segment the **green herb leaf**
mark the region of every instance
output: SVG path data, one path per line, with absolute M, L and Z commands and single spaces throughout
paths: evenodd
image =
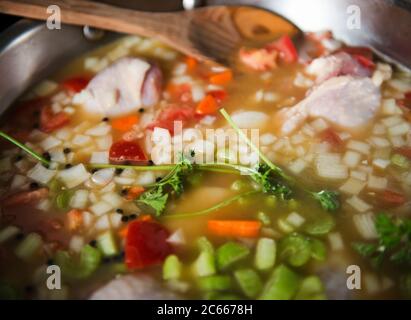
M 323 209 L 327 211 L 335 211 L 339 209 L 340 207 L 339 197 L 339 193 L 334 191 L 324 190 L 323 190 L 319 192 L 313 192 L 312 194 L 314 198 L 318 201 Z
M 282 200 L 290 199 L 292 194 L 292 190 L 288 186 L 281 182 L 277 180 L 273 176 L 275 173 L 268 165 L 264 164 L 259 164 L 256 169 L 254 174 L 251 175 L 251 178 L 255 181 L 261 186 L 264 193 L 270 193 L 280 197 Z

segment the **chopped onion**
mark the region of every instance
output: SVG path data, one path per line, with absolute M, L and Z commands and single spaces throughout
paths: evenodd
M 376 135 L 381 135 L 385 134 L 386 130 L 384 125 L 380 123 L 376 123 L 378 124 L 375 124 L 373 128 L 372 133 Z
M 116 183 L 122 185 L 132 185 L 134 183 L 134 179 L 130 178 L 116 177 L 114 177 L 115 184 Z
M 65 163 L 66 161 L 66 157 L 63 151 L 63 148 L 59 148 L 61 147 L 57 148 L 53 148 L 52 150 L 49 150 L 50 158 L 51 156 L 51 161 L 61 163 Z
M 74 235 L 70 240 L 69 246 L 70 250 L 74 251 L 75 252 L 80 252 L 84 245 L 84 238 L 80 236 L 76 235 Z
M 396 125 L 388 128 L 388 134 L 392 136 L 396 136 L 403 135 L 408 133 L 410 129 L 410 125 L 406 122 L 402 122 L 402 123 Z
M 186 241 L 183 230 L 180 228 L 179 228 L 168 237 L 167 242 L 177 245 L 182 245 L 186 244 Z
M 362 157 L 360 153 L 354 151 L 348 150 L 347 150 L 343 157 L 342 162 L 350 168 L 352 168 L 356 167 L 359 163 Z
M 95 164 L 108 164 L 109 162 L 109 155 L 108 151 L 103 151 L 101 152 L 93 152 L 92 154 L 89 162 Z
M 77 186 L 89 179 L 90 175 L 90 173 L 88 172 L 83 164 L 78 164 L 78 165 L 71 167 L 71 168 L 60 171 L 58 175 L 59 177 L 68 188 L 72 188 Z
M 36 208 L 42 211 L 49 211 L 51 207 L 52 204 L 50 200 L 48 199 L 44 199 L 40 200 L 36 206 Z
M 114 208 L 114 206 L 104 201 L 100 201 L 91 206 L 90 209 L 95 215 L 100 216 L 108 212 Z
M 92 182 L 99 186 L 104 186 L 111 182 L 114 176 L 114 173 L 115 169 L 111 168 L 104 168 L 106 169 L 97 170 L 91 177 Z
M 340 163 L 340 154 L 324 153 L 326 154 L 319 154 L 316 159 L 315 164 L 316 170 L 319 177 L 330 179 L 344 179 L 348 177 L 348 167 Z
M 241 128 L 246 128 L 255 129 L 264 127 L 267 123 L 269 118 L 268 117 L 265 113 L 256 111 L 240 111 L 233 113 L 231 116 L 235 124 Z
M 59 139 L 65 141 L 69 140 L 71 138 L 72 134 L 69 128 L 63 128 L 56 131 L 55 136 Z
M 379 177 L 372 175 L 370 175 L 368 181 L 367 187 L 370 189 L 377 190 L 382 190 L 386 189 L 388 182 L 387 178 L 383 177 Z
M 80 189 L 78 190 L 76 190 L 70 200 L 70 207 L 78 209 L 83 209 L 87 206 L 89 197 L 89 192 L 88 190 Z
M 376 137 L 372 137 L 369 139 L 371 144 L 375 147 L 382 148 L 389 147 L 390 145 L 390 141 L 384 138 Z
M 354 196 L 350 198 L 345 201 L 352 207 L 359 212 L 365 212 L 370 210 L 371 208 L 371 206 L 367 203 L 358 197 L 356 196 Z
M 54 170 L 50 170 L 46 168 L 42 165 L 42 164 L 38 163 L 27 173 L 27 176 L 33 180 L 38 182 L 42 184 L 46 184 L 56 175 L 56 171 Z
M 121 226 L 122 222 L 121 220 L 122 216 L 120 214 L 116 213 L 112 213 L 109 215 L 111 226 L 114 228 L 119 228 Z
M 405 140 L 402 136 L 392 136 L 391 135 L 390 140 L 393 146 L 397 148 L 406 145 L 406 141 Z
M 351 170 L 350 175 L 352 177 L 362 181 L 366 181 L 367 179 L 367 173 L 362 171 L 355 170 Z
M 374 216 L 373 213 L 367 212 L 369 213 L 359 214 L 355 214 L 353 217 L 353 221 L 356 228 L 359 233 L 364 239 L 369 240 L 373 240 L 378 238 L 378 235 L 375 226 Z
M 89 136 L 84 135 L 80 134 L 78 134 L 73 138 L 72 143 L 77 146 L 85 146 L 91 143 L 92 141 L 91 137 Z
M 287 216 L 286 221 L 287 222 L 293 226 L 297 228 L 303 225 L 306 219 L 298 213 L 296 212 L 292 212 Z
M 11 183 L 10 188 L 13 190 L 18 189 L 24 186 L 28 181 L 26 177 L 22 175 L 16 174 L 16 176 L 15 174 Z
M 310 124 L 313 129 L 317 132 L 319 132 L 323 131 L 329 127 L 327 122 L 324 120 L 320 118 L 319 118 L 315 120 Z
M 347 148 L 352 150 L 357 151 L 363 154 L 368 155 L 370 151 L 370 145 L 364 142 L 359 141 L 355 140 L 350 140 L 347 144 Z
M 45 150 L 49 150 L 60 145 L 62 142 L 62 141 L 58 139 L 53 136 L 49 135 L 51 136 L 49 136 L 41 142 L 40 143 L 41 148 Z
M 107 215 L 103 215 L 95 222 L 94 227 L 97 231 L 104 231 L 110 229 L 110 223 L 109 216 Z
M 170 145 L 171 143 L 171 137 L 170 132 L 166 129 L 158 127 L 155 127 L 152 134 L 151 139 L 152 142 L 156 145 Z
M 389 117 L 382 119 L 382 123 L 387 127 L 391 127 L 400 123 L 403 122 L 403 118 L 399 116 L 393 116 Z
M 362 191 L 366 184 L 365 182 L 355 178 L 350 177 L 339 189 L 339 190 L 347 194 L 356 195 L 357 195 Z
M 260 143 L 263 147 L 264 146 L 270 145 L 275 142 L 277 138 L 272 134 L 270 133 L 266 133 L 260 136 Z
M 111 131 L 111 127 L 104 122 L 99 124 L 98 125 L 87 130 L 85 133 L 87 135 L 98 137 L 105 136 Z
M 306 168 L 307 164 L 303 159 L 298 159 L 290 163 L 290 164 L 288 167 L 288 168 L 292 173 L 297 174 L 301 173 L 305 168 Z
M 99 149 L 100 150 L 108 150 L 111 146 L 113 142 L 112 136 L 111 135 L 107 135 L 107 136 L 100 137 L 95 139 L 96 142 Z
M 111 206 L 116 207 L 116 208 L 121 206 L 123 202 L 123 198 L 115 192 L 110 192 L 105 194 L 100 198 L 106 202 L 110 204 Z
M 203 99 L 205 95 L 205 91 L 204 88 L 198 85 L 193 85 L 191 89 L 192 98 L 194 102 L 198 102 L 202 100 Z
M 94 218 L 92 214 L 91 213 L 87 211 L 83 211 L 82 215 L 83 225 L 85 228 L 89 228 L 90 227 L 92 223 Z
M 275 102 L 279 100 L 279 95 L 274 92 L 265 92 L 263 98 L 264 101 L 267 102 Z
M 143 172 L 138 174 L 136 179 L 135 181 L 137 185 L 139 185 L 143 186 L 148 185 L 154 183 L 156 178 L 153 172 L 149 171 L 145 172 Z
M 382 113 L 385 115 L 401 115 L 402 113 L 401 109 L 398 106 L 395 99 L 391 98 L 387 99 L 383 99 L 382 102 Z
M 380 169 L 386 169 L 390 163 L 390 160 L 380 159 L 374 159 L 372 163 L 374 166 Z
M 403 80 L 399 79 L 392 79 L 388 81 L 388 82 L 390 86 L 398 91 L 402 92 L 406 92 L 411 91 L 411 83 L 408 81 Z

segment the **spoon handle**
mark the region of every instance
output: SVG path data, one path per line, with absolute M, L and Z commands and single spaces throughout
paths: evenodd
M 84 25 L 117 32 L 132 34 L 149 37 L 154 37 L 171 46 L 185 53 L 201 59 L 205 59 L 199 52 L 192 47 L 187 37 L 190 20 L 188 18 L 189 14 L 185 12 L 163 13 L 141 12 L 117 7 L 105 4 L 83 0 L 0 0 L 0 12 L 36 19 L 46 20 L 54 15 L 56 7 L 49 7 L 54 5 L 60 7 L 60 17 L 62 23 L 78 25 Z

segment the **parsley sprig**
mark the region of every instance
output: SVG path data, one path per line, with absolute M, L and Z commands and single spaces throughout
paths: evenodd
M 353 243 L 354 249 L 362 256 L 370 259 L 370 262 L 373 267 L 379 268 L 386 259 L 397 264 L 406 265 L 411 265 L 411 219 L 402 219 L 391 217 L 385 213 L 380 213 L 376 216 L 375 223 L 375 227 L 378 235 L 378 239 L 377 243 L 365 243 L 361 242 Z

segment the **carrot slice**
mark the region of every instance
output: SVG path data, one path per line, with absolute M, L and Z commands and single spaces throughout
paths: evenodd
M 205 115 L 214 114 L 218 109 L 218 105 L 216 100 L 211 94 L 207 94 L 199 103 L 196 108 L 196 114 L 201 115 Z
M 188 56 L 187 58 L 186 56 L 185 62 L 187 66 L 188 71 L 190 72 L 194 71 L 194 70 L 196 67 L 198 63 L 198 62 L 194 57 Z
M 145 189 L 143 187 L 139 186 L 134 186 L 130 188 L 129 188 L 127 192 L 126 199 L 129 200 L 133 200 L 137 198 L 140 194 L 144 192 Z
M 215 235 L 231 237 L 246 237 L 253 238 L 258 236 L 262 225 L 260 221 L 254 220 L 208 220 L 208 230 Z
M 70 231 L 74 231 L 78 230 L 81 226 L 83 222 L 83 216 L 82 211 L 81 211 L 77 209 L 72 209 L 67 213 L 68 227 Z
M 227 85 L 232 79 L 233 75 L 231 70 L 225 70 L 225 71 L 211 75 L 209 78 L 209 82 L 212 84 L 219 85 Z
M 119 131 L 127 131 L 131 130 L 134 125 L 138 123 L 139 117 L 136 115 L 129 115 L 120 118 L 114 119 L 111 124 L 113 128 Z

